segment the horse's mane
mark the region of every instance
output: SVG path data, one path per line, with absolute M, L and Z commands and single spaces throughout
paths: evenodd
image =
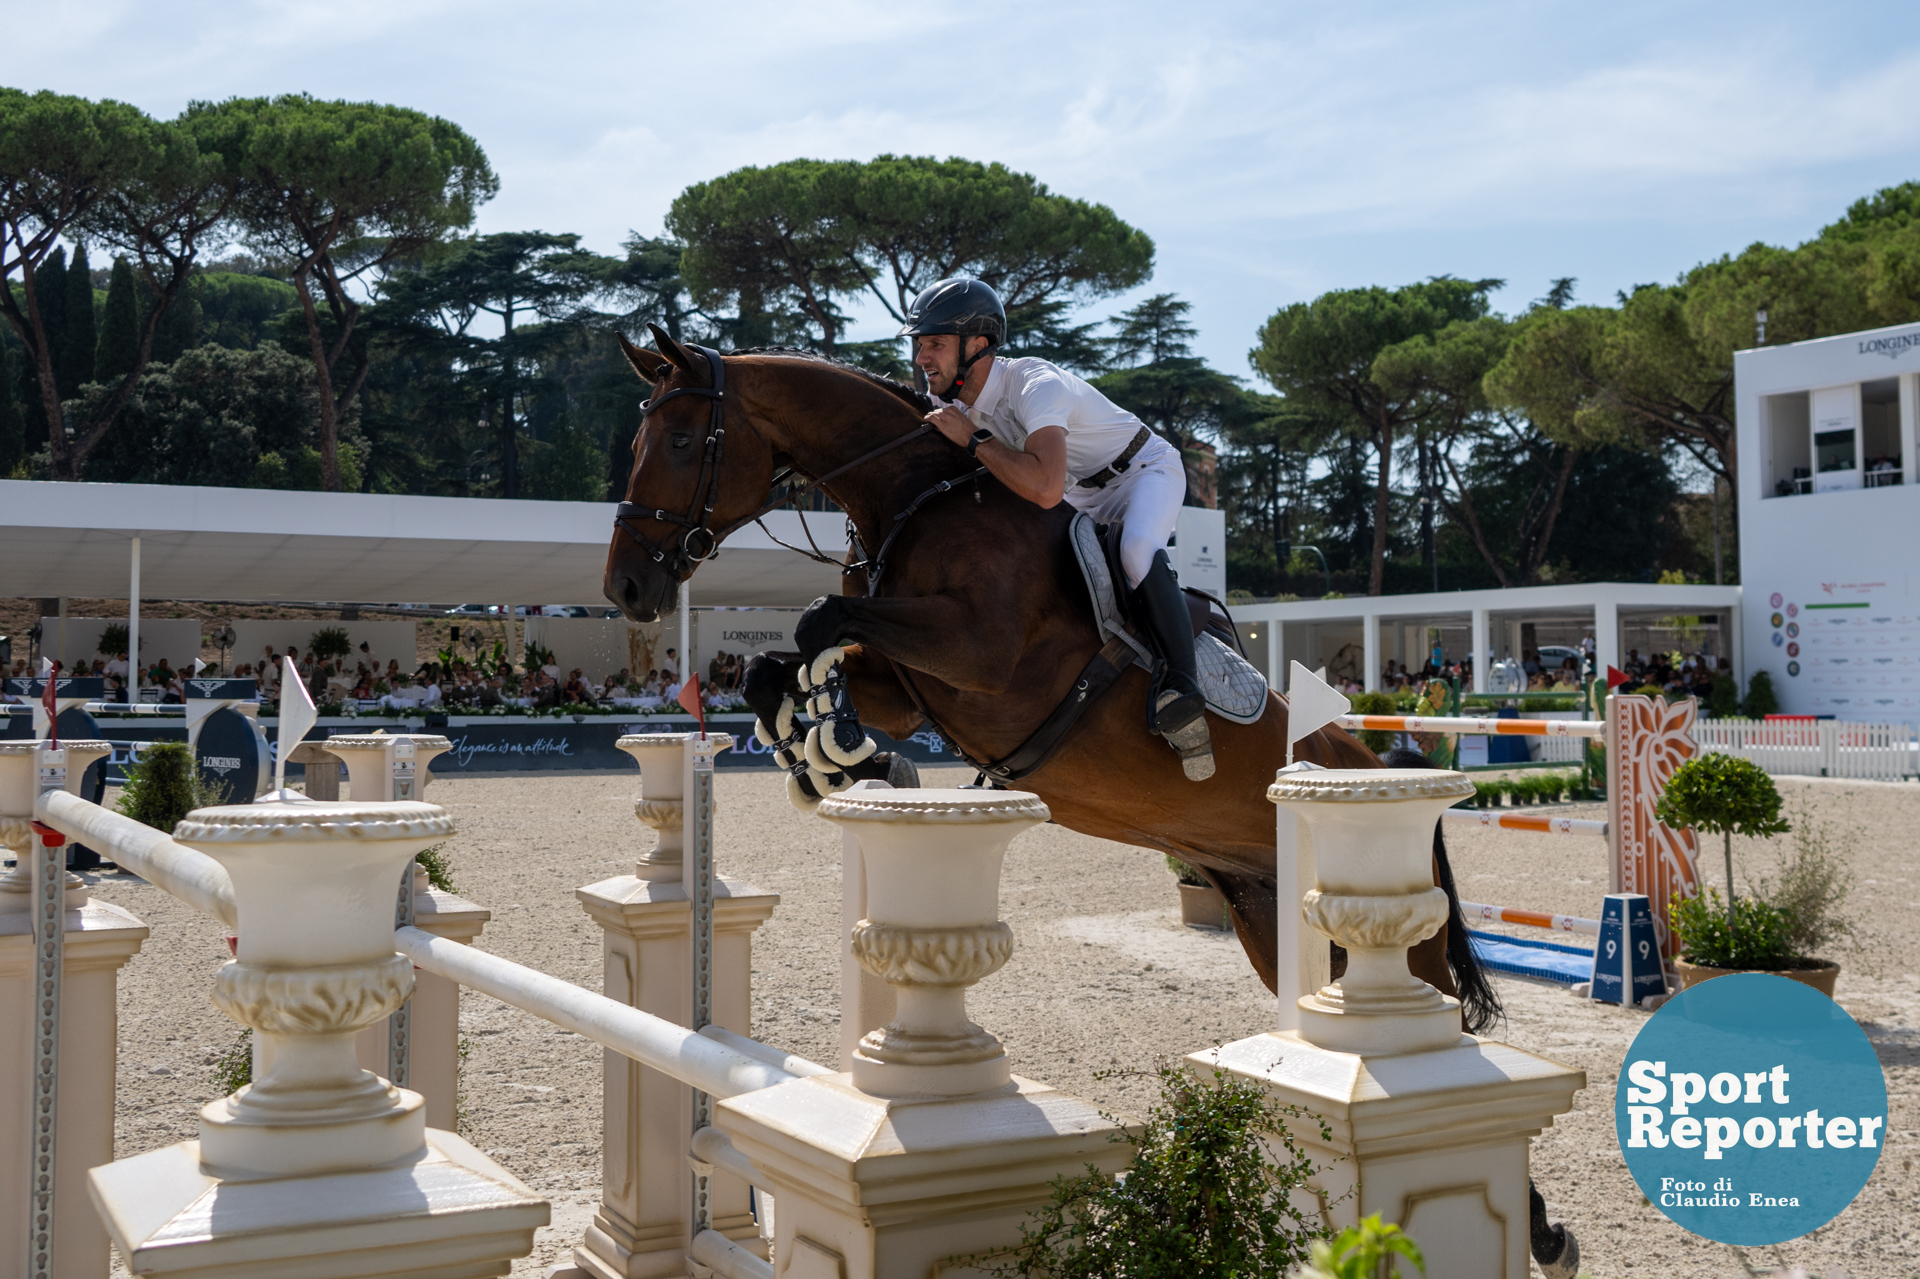
M 805 360 L 852 374 L 900 399 L 922 416 L 937 407 L 931 397 L 911 385 L 855 364 L 808 349 L 783 346 L 764 346 L 723 351 L 723 355 L 747 356 L 752 355 L 768 355 Z

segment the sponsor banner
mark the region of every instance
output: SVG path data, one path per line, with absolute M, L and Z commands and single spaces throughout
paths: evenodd
M 255 698 L 257 685 L 254 679 L 203 678 L 196 677 L 185 680 L 186 700 L 251 700 Z
M 59 676 L 56 681 L 56 697 L 62 699 L 75 698 L 100 699 L 105 693 L 105 679 L 100 677 L 77 677 Z M 14 696 L 37 700 L 44 694 L 44 680 L 37 678 L 17 678 L 6 680 L 7 691 Z
M 622 734 L 692 732 L 698 727 L 690 717 L 646 716 L 592 718 L 579 723 L 563 720 L 427 726 L 424 731 L 446 735 L 454 749 L 434 760 L 429 769 L 437 777 L 498 772 L 607 770 L 635 771 L 634 761 L 614 745 Z M 159 740 L 184 741 L 187 733 L 182 719 L 108 719 L 87 734 L 115 743 L 115 753 L 104 765 L 106 781 L 122 781 L 122 767 L 143 743 Z M 776 768 L 769 749 L 755 739 L 751 718 L 730 716 L 709 720 L 709 731 L 731 734 L 736 746 L 718 755 L 718 768 Z M 965 766 L 936 734 L 924 729 L 902 743 L 869 728 L 881 751 L 899 751 L 919 765 Z M 419 722 L 358 717 L 349 723 L 322 724 L 306 733 L 307 741 L 339 734 L 422 731 Z M 21 707 L 21 713 L 7 717 L 8 736 L 32 737 L 30 718 Z M 277 722 L 263 718 L 258 725 L 269 742 L 277 742 Z M 303 765 L 288 764 L 289 778 L 303 777 Z M 203 753 L 215 754 L 203 736 L 199 744 Z M 62 736 L 68 735 L 68 718 L 61 718 Z M 241 755 L 240 751 L 221 751 L 222 756 Z
M 649 717 L 633 721 L 603 719 L 579 723 L 454 725 L 436 730 L 447 737 L 453 748 L 430 765 L 435 776 L 446 777 L 472 773 L 599 769 L 634 770 L 634 760 L 616 747 L 617 738 L 627 734 L 689 732 L 698 729 L 692 718 Z M 736 745 L 716 758 L 717 768 L 775 768 L 770 749 L 755 739 L 751 720 L 710 721 L 709 730 L 731 734 Z M 961 764 L 936 734 L 921 731 L 902 744 L 870 728 L 880 751 L 900 751 L 918 764 Z
M 222 804 L 250 803 L 260 791 L 263 777 L 269 775 L 266 752 L 253 720 L 232 709 L 223 708 L 210 714 L 200 727 L 195 744 L 195 757 L 203 775 L 219 790 Z

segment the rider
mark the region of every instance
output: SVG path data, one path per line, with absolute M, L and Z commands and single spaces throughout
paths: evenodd
M 1151 727 L 1179 754 L 1188 777 L 1201 781 L 1213 773 L 1212 749 L 1198 683 L 1190 615 L 1165 551 L 1187 489 L 1184 468 L 1175 448 L 1078 376 L 1042 358 L 993 355 L 1006 339 L 1006 312 L 994 289 L 979 280 L 955 278 L 937 282 L 914 298 L 899 336 L 913 338 L 913 356 L 939 406 L 925 419 L 954 444 L 965 448 L 1009 489 L 1047 509 L 1064 500 L 1103 524 L 1124 520 L 1120 556 L 1132 595 L 1131 616 L 1145 624 L 1161 660 L 1152 697 Z

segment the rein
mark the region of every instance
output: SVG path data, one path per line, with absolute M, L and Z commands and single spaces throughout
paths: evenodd
M 797 547 L 774 535 L 763 522 L 765 516 L 803 493 L 819 489 L 833 479 L 934 430 L 927 422 L 806 483 L 715 531 L 710 522 L 720 480 L 724 445 L 725 375 L 722 355 L 709 347 L 691 346 L 710 365 L 711 388 L 679 387 L 640 405 L 642 421 L 675 396 L 699 396 L 710 401 L 709 422 L 699 477 L 687 515 L 621 501 L 613 522 L 675 576 L 711 557 L 723 539 L 750 523 L 756 524 L 775 544 L 821 563 L 839 567 L 844 575 L 865 568 L 868 578 L 868 593 L 871 597 L 885 571 L 888 552 L 903 529 L 906 521 L 933 497 L 969 482 L 977 482 L 988 470 L 983 466 L 964 476 L 938 482 L 914 498 L 897 516 L 877 555 L 849 565 L 818 550 L 802 511 L 801 525 L 813 550 Z M 669 551 L 646 537 L 627 521 L 638 518 L 679 525 L 688 530 Z M 790 466 L 773 480 L 777 487 L 798 472 Z M 858 539 L 849 518 L 849 543 L 857 545 Z M 697 538 L 703 546 L 697 553 L 693 549 Z

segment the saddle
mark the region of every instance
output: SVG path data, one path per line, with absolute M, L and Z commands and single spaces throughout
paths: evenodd
M 1110 688 L 1131 665 L 1153 670 L 1156 658 L 1136 627 L 1122 612 L 1122 594 L 1114 585 L 1127 579 L 1119 565 L 1120 525 L 1098 526 L 1085 513 L 1076 513 L 1069 526 L 1069 542 L 1083 575 L 1101 634 L 1107 637 L 1103 647 L 1082 670 L 1067 697 L 1018 748 L 998 760 L 982 761 L 967 755 L 935 721 L 907 673 L 894 664 L 912 703 L 955 751 L 993 786 L 1019 781 L 1045 765 L 1088 707 Z M 1187 597 L 1194 630 L 1198 681 L 1210 711 L 1241 725 L 1256 722 L 1266 710 L 1268 686 L 1264 677 L 1246 658 L 1224 603 L 1189 588 Z
M 1196 677 L 1209 709 L 1221 717 L 1240 724 L 1255 723 L 1266 710 L 1268 686 L 1265 677 L 1247 659 L 1236 628 L 1223 601 L 1188 586 L 1184 590 L 1195 643 Z M 1155 658 L 1128 611 L 1130 593 L 1121 586 L 1127 579 L 1119 557 L 1123 528 L 1120 522 L 1098 526 L 1084 513 L 1075 516 L 1069 527 L 1069 539 L 1081 569 L 1101 633 L 1131 650 L 1133 663 L 1151 671 Z
M 1105 631 L 1108 611 L 1103 604 L 1110 599 L 1113 613 L 1123 628 L 1134 623 L 1131 614 L 1132 592 L 1117 586 L 1127 580 L 1121 557 L 1124 521 L 1116 521 L 1106 524 L 1093 524 L 1089 516 L 1076 515 L 1070 534 L 1096 610 Z M 1195 588 L 1183 587 L 1194 639 L 1198 641 L 1203 634 L 1210 634 L 1245 658 L 1244 648 L 1223 602 Z M 1105 582 L 1097 581 L 1098 573 L 1089 573 L 1087 552 L 1083 549 L 1081 521 L 1091 525 L 1099 546 L 1099 558 L 1105 569 Z

